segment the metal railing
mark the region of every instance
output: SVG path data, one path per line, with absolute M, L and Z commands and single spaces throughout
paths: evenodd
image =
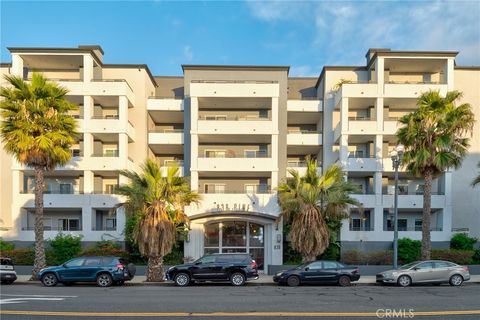
M 153 95 L 155 96 L 148 96 L 148 99 L 163 99 L 167 100 L 168 99 L 178 100 L 182 100 L 185 98 L 182 96 L 159 96 Z
M 226 153 L 212 154 L 208 153 L 202 156 L 199 156 L 199 158 L 251 158 L 267 158 L 269 157 L 268 152 L 262 151 L 254 151 L 252 150 L 250 154 L 236 154 L 235 152 L 229 151 L 224 152 Z
M 78 228 L 64 228 L 44 226 L 43 230 L 46 231 L 83 231 L 82 227 L 81 226 Z M 32 231 L 36 229 L 33 227 L 22 227 L 22 231 Z
M 420 227 L 402 227 L 398 226 L 398 231 L 413 231 L 418 232 L 422 231 L 422 228 Z M 443 231 L 443 228 L 441 227 L 432 227 L 431 226 L 430 231 Z M 393 232 L 394 230 L 393 225 L 392 227 L 386 228 L 384 227 L 383 231 L 389 231 Z
M 370 232 L 375 230 L 371 227 L 370 228 L 364 227 L 356 227 L 350 226 L 349 229 L 349 231 L 361 231 Z
M 119 151 L 117 150 L 114 151 L 116 152 L 102 153 L 95 153 L 90 156 L 92 157 L 119 157 Z
M 191 80 L 191 83 L 242 83 L 261 84 L 271 84 L 278 83 L 278 81 L 258 80 Z
M 149 133 L 184 133 L 184 129 L 151 129 L 153 130 L 149 130 Z
M 317 130 L 303 130 L 291 129 L 287 129 L 288 134 L 321 134 L 321 132 Z
M 200 115 L 198 120 L 213 121 L 271 121 L 271 118 L 267 117 L 253 116 L 234 116 L 214 115 Z
M 371 117 L 367 116 L 349 116 L 348 119 L 350 121 L 373 121 L 375 120 Z
M 367 155 L 362 152 L 362 153 L 353 152 L 349 152 L 348 154 L 348 158 L 361 159 L 374 159 L 375 157 L 375 155 Z
M 72 190 L 68 192 L 63 192 L 60 190 L 44 190 L 43 193 L 44 194 L 66 195 L 80 195 L 85 193 L 82 191 L 78 191 Z M 21 189 L 20 194 L 34 194 L 35 190 L 31 189 L 33 190 L 22 190 Z
M 268 194 L 273 192 L 270 185 L 256 185 L 254 189 L 247 190 L 245 189 L 231 189 L 227 188 L 223 190 L 214 189 L 212 190 L 200 190 L 199 193 L 206 194 Z
M 91 119 L 102 119 L 113 120 L 117 120 L 119 119 L 119 115 L 103 115 L 99 116 L 92 116 Z
M 439 81 L 417 81 L 399 80 L 389 80 L 384 82 L 387 84 L 436 84 L 434 85 L 443 84 L 447 84 Z
M 184 163 L 184 161 L 182 160 L 164 160 L 163 162 L 163 166 L 166 167 L 175 167 L 175 166 L 179 167 L 183 167 Z
M 423 196 L 423 191 L 405 191 L 399 190 L 398 196 L 399 195 L 418 195 Z M 382 192 L 383 195 L 394 195 L 394 191 L 384 190 Z M 431 192 L 431 195 L 445 195 L 445 193 L 443 192 Z M 394 189 L 394 186 L 391 186 L 392 189 Z
M 302 160 L 297 160 L 299 161 L 287 161 L 287 167 L 305 167 L 307 166 L 306 161 Z

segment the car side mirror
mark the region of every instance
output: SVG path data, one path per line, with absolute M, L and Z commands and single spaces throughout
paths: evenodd
M 413 270 L 416 271 L 420 269 L 419 267 L 414 267 Z
M 309 267 L 305 267 L 305 271 L 309 271 L 311 269 Z
M 65 268 L 68 268 L 67 264 L 65 262 L 62 266 Z

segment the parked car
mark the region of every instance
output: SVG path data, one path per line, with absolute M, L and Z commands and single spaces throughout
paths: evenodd
M 120 285 L 134 277 L 136 270 L 135 266 L 131 263 L 127 265 L 123 259 L 111 256 L 94 256 L 90 257 L 81 257 L 72 259 L 59 266 L 48 267 L 40 270 L 37 274 L 37 278 L 42 282 L 44 286 L 51 287 L 57 285 L 59 282 L 65 285 L 70 285 L 76 282 L 96 282 L 98 286 L 107 287 L 113 285 Z
M 211 254 L 205 255 L 201 258 L 193 262 L 174 266 L 169 268 L 166 273 L 166 279 L 174 281 L 177 286 L 187 286 L 194 282 L 215 281 L 224 282 L 228 281 L 235 286 L 240 286 L 250 279 L 258 279 L 258 275 L 257 264 L 250 254 L 244 253 L 231 253 L 227 254 Z
M 286 284 L 290 286 L 297 286 L 303 284 L 337 284 L 341 286 L 349 286 L 351 283 L 360 279 L 360 273 L 358 267 L 349 267 L 335 261 L 315 261 L 299 265 L 295 268 L 288 270 L 279 272 L 274 275 L 273 281 L 282 284 Z
M 17 279 L 17 275 L 15 269 L 14 271 L 14 266 L 13 262 L 10 258 L 4 257 L 0 257 L 0 278 L 1 284 L 11 284 Z
M 376 275 L 376 279 L 377 283 L 394 284 L 405 287 L 418 283 L 433 283 L 435 284 L 448 283 L 453 286 L 460 286 L 464 281 L 468 281 L 470 278 L 469 270 L 467 266 L 462 266 L 448 261 L 432 260 L 428 260 L 426 261 L 419 261 L 410 263 L 402 266 L 397 269 L 382 272 Z

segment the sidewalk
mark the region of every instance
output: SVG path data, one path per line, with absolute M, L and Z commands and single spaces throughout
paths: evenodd
M 153 283 L 149 282 L 145 282 L 146 278 L 145 276 L 135 276 L 133 280 L 126 282 L 127 284 L 138 285 L 150 285 L 169 286 L 173 286 L 173 281 L 157 282 Z M 261 274 L 257 280 L 252 280 L 247 283 L 250 285 L 258 285 L 262 286 L 269 285 L 277 285 L 272 281 L 272 276 Z M 354 282 L 351 284 L 366 285 L 376 285 L 376 276 L 361 276 L 358 282 Z M 18 278 L 15 282 L 15 284 L 34 284 L 40 282 L 33 281 L 29 281 L 30 276 L 26 275 L 18 275 Z M 471 279 L 465 283 L 480 283 L 480 275 L 471 275 Z

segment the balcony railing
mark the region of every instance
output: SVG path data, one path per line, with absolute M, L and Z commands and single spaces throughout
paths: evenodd
M 398 195 L 419 195 L 423 196 L 423 191 L 405 191 L 400 189 Z M 394 186 L 391 186 L 392 190 L 383 190 L 382 193 L 384 195 L 394 195 Z M 443 192 L 431 192 L 431 195 L 445 195 L 445 193 Z
M 175 167 L 175 166 L 179 167 L 183 167 L 184 163 L 184 161 L 182 160 L 164 160 L 163 162 L 163 166 L 168 167 Z
M 93 157 L 118 157 L 119 155 L 119 151 L 117 150 L 112 150 L 112 151 L 105 153 L 94 153 L 90 156 Z
M 151 129 L 153 130 L 149 130 L 149 133 L 184 133 L 184 129 Z
M 349 116 L 348 119 L 350 121 L 371 121 L 375 119 L 370 118 L 372 117 L 366 116 Z
M 390 84 L 437 84 L 435 85 L 442 84 L 447 84 L 439 81 L 416 81 L 398 80 L 387 80 L 389 81 L 385 81 L 385 83 Z
M 422 230 L 421 226 L 417 227 L 402 227 L 398 226 L 398 231 L 414 231 L 418 232 L 422 231 Z M 443 228 L 439 227 L 432 227 L 431 226 L 430 231 L 443 231 Z M 385 228 L 385 226 L 383 231 L 392 231 L 393 233 L 394 229 L 393 226 L 391 227 Z
M 305 167 L 307 166 L 306 161 L 302 160 L 297 160 L 299 161 L 287 161 L 287 167 Z
M 191 80 L 191 83 L 242 83 L 263 84 L 267 84 L 278 83 L 278 81 L 255 80 Z
M 170 96 L 149 96 L 148 99 L 171 99 L 178 100 L 182 100 L 185 98 L 182 96 L 172 96 L 174 97 Z
M 56 227 L 44 226 L 43 230 L 46 231 L 82 231 L 82 227 L 81 226 L 77 228 L 68 228 Z M 33 227 L 22 227 L 22 231 L 32 231 L 36 229 Z
M 288 134 L 320 134 L 323 133 L 317 130 L 301 130 L 293 129 L 289 129 L 287 130 Z
M 217 153 L 213 153 L 215 152 L 205 154 L 204 156 L 199 156 L 199 158 L 267 158 L 269 157 L 268 152 L 262 151 L 249 151 L 248 154 L 238 154 L 234 152 L 230 152 L 226 151 L 224 154 L 223 152 Z
M 102 115 L 98 116 L 92 116 L 91 119 L 104 119 L 109 120 L 114 119 L 112 120 L 117 120 L 119 119 L 119 115 Z
M 271 121 L 271 119 L 267 117 L 253 116 L 234 116 L 214 115 L 208 115 L 210 116 L 201 115 L 200 117 L 199 115 L 199 120 L 216 121 Z
M 359 159 L 357 158 L 372 159 L 376 157 L 373 155 L 367 155 L 362 152 L 349 152 L 348 154 L 348 158 L 354 158 Z
M 71 195 L 75 195 L 84 194 L 84 192 L 82 191 L 72 190 L 68 191 L 56 190 L 44 190 L 43 193 L 44 194 L 66 195 L 66 194 Z M 31 190 L 24 190 L 20 191 L 20 194 L 34 194 L 35 191 L 33 189 Z
M 255 186 L 251 186 L 251 188 L 247 189 L 228 189 L 230 188 L 223 189 L 201 190 L 200 189 L 199 193 L 206 194 L 267 194 L 272 193 L 272 190 L 270 185 L 257 185 Z
M 368 227 L 370 228 L 364 227 L 350 226 L 349 229 L 351 231 L 363 231 L 367 232 L 374 231 L 373 227 Z

